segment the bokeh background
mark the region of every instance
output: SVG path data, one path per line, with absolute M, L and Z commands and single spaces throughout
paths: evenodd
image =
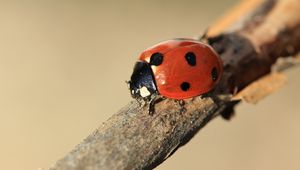
M 234 4 L 238 0 L 187 0 L 183 1 L 177 0 L 96 1 L 60 0 L 26 0 L 22 1 L 0 1 L 0 165 L 0 169 L 19 170 L 29 170 L 41 168 L 48 169 L 57 159 L 62 157 L 104 121 L 119 109 L 131 100 L 125 81 L 129 79 L 134 62 L 142 50 L 158 42 L 175 37 L 194 37 L 202 34 L 205 29 Z M 256 105 L 243 104 L 238 107 L 236 116 L 229 122 L 225 121 L 220 118 L 215 119 L 204 128 L 185 146 L 181 148 L 169 159 L 156 169 L 163 170 L 199 169 L 218 170 L 287 169 L 300 169 L 300 133 L 300 105 L 299 78 L 300 68 L 295 68 L 288 71 L 288 83 L 281 89 Z

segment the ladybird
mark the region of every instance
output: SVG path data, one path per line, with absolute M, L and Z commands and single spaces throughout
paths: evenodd
M 220 81 L 223 70 L 223 65 L 222 61 L 216 52 L 208 45 L 200 41 L 189 39 L 175 39 L 162 42 L 145 50 L 140 56 L 134 67 L 129 84 L 132 97 L 138 99 L 151 100 L 153 95 L 161 95 L 162 97 L 176 99 L 178 100 L 190 98 L 204 94 L 208 92 L 214 88 L 216 84 Z

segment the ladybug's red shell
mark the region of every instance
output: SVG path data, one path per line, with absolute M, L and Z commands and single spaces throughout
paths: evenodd
M 154 46 L 144 51 L 139 58 L 142 61 L 150 64 L 152 69 L 157 89 L 160 94 L 168 98 L 181 99 L 189 98 L 203 94 L 211 90 L 220 80 L 222 73 L 222 62 L 218 55 L 213 50 L 211 47 L 200 42 L 191 40 L 169 40 Z M 151 57 L 156 55 L 160 55 L 163 61 L 155 65 L 151 64 Z

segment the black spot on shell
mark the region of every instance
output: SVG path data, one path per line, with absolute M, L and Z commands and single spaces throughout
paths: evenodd
M 163 60 L 163 55 L 162 54 L 157 52 L 157 53 L 152 54 L 151 58 L 150 59 L 150 64 L 153 65 L 158 66 L 162 64 Z
M 194 66 L 196 65 L 196 56 L 193 52 L 189 52 L 185 54 L 185 58 L 189 65 Z
M 183 91 L 187 91 L 190 87 L 190 84 L 187 82 L 183 82 L 180 86 Z
M 216 67 L 214 67 L 211 72 L 212 80 L 215 81 L 218 79 L 218 72 Z

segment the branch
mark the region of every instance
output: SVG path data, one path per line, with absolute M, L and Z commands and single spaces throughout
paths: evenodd
M 271 67 L 279 57 L 287 57 L 292 56 L 299 52 L 300 48 L 300 0 L 266 0 L 263 2 L 256 0 L 251 3 L 246 1 L 237 7 L 214 26 L 208 34 L 209 38 L 207 40 L 220 55 L 224 63 L 224 73 L 221 82 L 215 90 L 205 95 L 191 99 L 187 99 L 184 112 L 181 111 L 181 106 L 175 101 L 171 99 L 167 99 L 155 105 L 155 115 L 149 116 L 147 108 L 141 108 L 136 101 L 132 101 L 99 127 L 73 150 L 60 160 L 50 169 L 54 170 L 105 169 L 150 169 L 155 167 L 165 160 L 181 146 L 188 142 L 205 124 L 215 117 L 231 109 L 237 103 L 232 101 L 230 97 L 220 97 L 223 96 L 229 96 L 249 87 L 249 85 L 271 72 Z M 257 85 L 253 88 L 260 88 Z

